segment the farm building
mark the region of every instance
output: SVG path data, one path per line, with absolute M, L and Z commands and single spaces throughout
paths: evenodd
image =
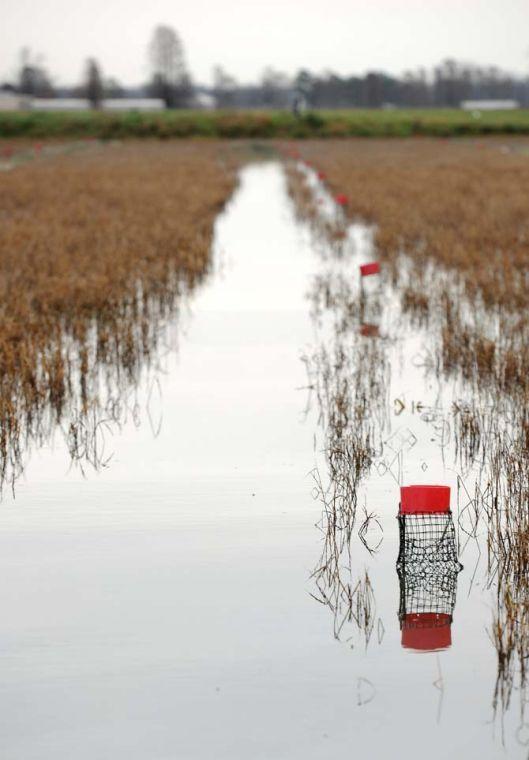
M 520 108 L 520 103 L 515 100 L 501 99 L 503 100 L 466 100 L 461 102 L 460 106 L 462 110 L 469 111 L 482 111 L 505 110 L 514 110 Z

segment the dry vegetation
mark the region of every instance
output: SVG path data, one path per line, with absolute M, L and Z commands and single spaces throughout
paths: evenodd
M 440 141 L 418 139 L 410 141 L 354 141 L 335 143 L 308 143 L 303 146 L 303 157 L 325 172 L 330 191 L 348 196 L 345 212 L 350 219 L 357 218 L 376 225 L 376 249 L 402 290 L 403 306 L 423 322 L 429 310 L 442 314 L 443 360 L 447 371 L 459 369 L 506 392 L 525 397 L 529 391 L 529 321 L 526 315 L 529 298 L 527 266 L 529 262 L 529 143 L 523 140 L 499 141 Z M 412 262 L 411 270 L 402 266 L 402 253 Z M 484 308 L 490 314 L 488 321 L 481 318 Z
M 133 381 L 156 345 L 160 323 L 177 308 L 179 296 L 203 277 L 208 268 L 214 220 L 237 183 L 233 163 L 217 143 L 200 144 L 182 143 L 170 145 L 143 144 L 112 147 L 74 157 L 60 156 L 51 161 L 37 161 L 4 174 L 0 194 L 0 480 L 13 479 L 20 468 L 23 445 L 35 438 L 42 440 L 57 422 L 67 422 L 67 436 L 74 456 L 79 454 L 82 421 L 98 403 L 102 373 L 106 387 Z
M 322 514 L 318 526 L 322 535 L 322 551 L 312 574 L 314 585 L 313 598 L 328 608 L 332 614 L 334 636 L 353 645 L 356 633 L 360 632 L 365 646 L 369 644 L 375 623 L 376 601 L 367 570 L 359 581 L 354 568 L 352 542 L 357 525 L 358 489 L 382 445 L 382 435 L 386 430 L 389 369 L 383 344 L 376 340 L 365 341 L 357 327 L 366 316 L 374 320 L 381 309 L 378 299 L 371 300 L 368 308 L 352 299 L 348 278 L 333 272 L 332 268 L 315 278 L 311 294 L 313 319 L 319 327 L 320 341 L 312 353 L 304 357 L 310 394 L 315 401 L 323 437 L 325 468 L 314 470 L 314 496 L 321 502 Z M 376 515 L 365 513 L 356 534 L 370 555 L 376 553 L 378 545 L 371 547 L 366 539 L 370 524 L 378 522 Z M 297 186 L 297 190 L 304 196 L 304 186 Z
M 152 359 L 165 320 L 175 314 L 183 294 L 207 274 L 214 219 L 236 184 L 233 155 L 220 143 L 113 146 L 35 161 L 4 173 L 0 197 L 0 482 L 17 477 L 27 441 L 44 440 L 58 423 L 64 427 L 73 457 L 96 460 L 94 434 L 102 412 L 119 417 L 121 387 L 133 384 L 142 368 Z M 459 376 L 469 395 L 453 421 L 455 456 L 464 472 L 478 473 L 466 511 L 472 514 L 472 538 L 485 526 L 489 582 L 495 584 L 497 603 L 490 632 L 499 656 L 494 705 L 507 709 L 514 686 L 525 687 L 529 642 L 529 414 L 529 336 L 527 270 L 529 259 L 529 143 L 512 140 L 508 149 L 495 139 L 486 143 L 418 141 L 305 143 L 302 155 L 325 173 L 330 191 L 347 195 L 346 216 L 377 224 L 375 244 L 402 302 L 396 321 L 427 330 L 431 340 L 430 372 Z M 380 454 L 387 429 L 390 340 L 377 334 L 385 305 L 379 297 L 364 304 L 351 277 L 335 273 L 345 235 L 344 216 L 318 225 L 319 208 L 299 173 L 290 170 L 290 187 L 300 213 L 311 220 L 317 234 L 331 241 L 329 266 L 314 283 L 312 312 L 321 326 L 321 344 L 306 359 L 309 385 L 317 402 L 324 439 L 326 473 L 315 472 L 316 494 L 322 504 L 322 552 L 313 574 L 316 598 L 332 611 L 335 636 L 342 637 L 351 623 L 369 643 L 376 615 L 374 593 L 368 574 L 359 582 L 353 569 L 351 540 L 356 530 L 361 542 L 377 516 L 366 513 L 362 526 L 357 524 L 357 488 L 373 466 L 398 467 L 400 448 L 385 462 Z
M 385 284 L 400 300 L 400 308 L 389 298 L 394 335 L 421 329 L 428 348 L 427 376 L 452 377 L 459 392 L 456 409 L 435 412 L 439 423 L 448 422 L 452 432 L 442 448 L 452 447 L 465 497 L 458 524 L 466 541 L 477 541 L 487 558 L 485 583 L 494 591 L 495 603 L 489 633 L 497 653 L 497 677 L 493 697 L 494 710 L 502 714 L 509 708 L 513 693 L 519 692 L 522 721 L 528 689 L 529 627 L 529 337 L 527 276 L 529 260 L 529 145 L 513 141 L 507 148 L 498 142 L 424 142 L 310 143 L 303 147 L 302 157 L 325 174 L 327 187 L 333 195 L 348 195 L 344 213 L 323 219 L 302 171 L 291 161 L 289 174 L 291 193 L 301 216 L 310 221 L 317 239 L 327 238 L 327 250 L 343 258 L 348 248 L 340 249 L 348 221 L 361 220 L 375 225 L 375 256 L 382 259 Z M 333 390 L 317 396 L 324 424 L 330 484 L 318 491 L 326 495 L 322 524 L 325 550 L 315 573 L 322 601 L 335 609 L 350 587 L 341 581 L 339 558 L 345 551 L 350 558 L 359 479 L 367 475 L 375 460 L 367 440 L 357 440 L 367 421 L 354 415 L 359 394 L 366 387 L 369 407 L 381 402 L 380 383 L 386 371 L 389 340 L 376 340 L 377 366 L 365 366 L 373 344 L 358 342 L 357 334 L 364 319 L 360 294 L 354 282 L 338 290 L 329 279 L 318 284 L 319 302 L 341 315 L 330 342 L 346 349 L 348 370 L 335 358 L 323 363 L 316 355 L 311 363 L 318 378 L 311 385 Z M 345 472 L 355 473 L 354 457 L 345 457 L 337 478 L 332 458 L 337 442 L 353 438 L 368 455 L 365 464 L 341 502 L 333 498 Z M 371 429 L 371 439 L 377 441 L 383 423 L 380 415 Z M 362 368 L 366 376 L 359 384 L 355 373 Z M 336 407 L 340 412 L 336 426 L 332 413 Z
M 472 298 L 479 291 L 487 305 L 503 305 L 515 308 L 526 304 L 527 266 L 529 255 L 529 141 L 510 141 L 509 145 L 493 139 L 485 142 L 416 139 L 412 141 L 350 141 L 330 144 L 309 142 L 303 146 L 303 155 L 325 171 L 330 188 L 347 196 L 346 214 L 377 225 L 376 245 L 380 255 L 393 262 L 401 250 L 414 259 L 416 277 L 421 275 L 429 257 L 438 265 L 457 270 L 464 278 L 466 291 Z

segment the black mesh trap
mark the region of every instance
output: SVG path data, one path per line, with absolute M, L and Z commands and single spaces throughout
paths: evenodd
M 400 591 L 399 616 L 402 624 L 406 620 L 409 624 L 414 620 L 413 615 L 427 613 L 452 616 L 456 601 L 457 577 L 462 568 L 458 560 L 455 531 L 450 511 L 442 513 L 414 514 L 398 515 L 400 544 L 397 563 Z

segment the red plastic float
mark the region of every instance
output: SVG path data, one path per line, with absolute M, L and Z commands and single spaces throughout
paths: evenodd
M 401 497 L 399 513 L 404 514 L 437 513 L 445 513 L 450 511 L 450 487 L 441 485 L 412 485 L 401 487 L 400 491 Z

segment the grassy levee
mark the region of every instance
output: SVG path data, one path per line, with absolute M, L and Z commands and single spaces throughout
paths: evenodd
M 529 134 L 529 109 L 483 112 L 478 115 L 455 109 L 410 109 L 387 110 L 352 109 L 348 110 L 325 110 L 309 112 L 298 119 L 287 111 L 202 111 L 180 110 L 176 111 L 111 113 L 107 112 L 53 112 L 37 111 L 0 113 L 0 138 L 28 137 L 35 138 L 95 137 L 100 139 L 209 137 L 228 138 L 322 138 L 355 137 L 472 136 L 499 134 Z

